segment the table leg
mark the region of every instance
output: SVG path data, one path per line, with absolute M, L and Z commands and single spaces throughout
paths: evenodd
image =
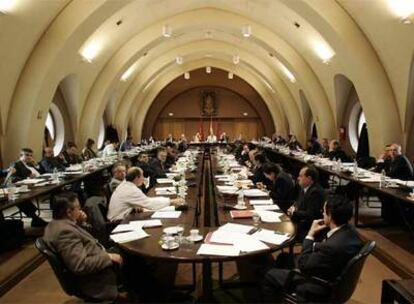
M 209 303 L 214 302 L 213 293 L 212 269 L 212 265 L 211 261 L 207 260 L 202 262 L 202 293 L 200 301 L 202 303 Z

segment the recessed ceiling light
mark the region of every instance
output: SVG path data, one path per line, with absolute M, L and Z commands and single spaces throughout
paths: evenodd
M 170 116 L 170 117 L 174 115 L 175 114 L 171 112 L 167 114 Z
M 239 55 L 233 55 L 233 56 L 232 60 L 234 64 L 238 64 L 240 62 L 240 58 Z
M 246 38 L 250 37 L 252 33 L 251 26 L 249 25 L 244 25 L 242 28 L 241 33 L 242 31 L 242 36 Z
M 80 53 L 84 60 L 90 63 L 93 61 L 101 50 L 102 48 L 102 43 L 99 41 L 96 40 L 89 42 L 85 47 L 84 46 L 80 52 Z
M 189 80 L 190 78 L 190 73 L 189 72 L 185 72 L 184 75 L 184 79 Z
M 245 112 L 244 111 L 243 116 L 248 116 L 248 114 L 249 113 Z
M 233 79 L 234 75 L 232 72 L 229 72 L 228 75 L 228 79 Z
M 164 25 L 162 28 L 162 36 L 168 38 L 172 36 L 172 27 L 168 25 Z
M 335 53 L 332 49 L 326 42 L 320 40 L 317 40 L 313 41 L 313 48 L 318 57 L 322 60 L 323 63 L 328 64 L 331 60 Z
M 177 56 L 176 59 L 176 63 L 180 65 L 183 64 L 183 57 L 181 56 Z
M 210 74 L 212 70 L 210 66 L 207 66 L 206 69 L 206 73 L 209 74 Z

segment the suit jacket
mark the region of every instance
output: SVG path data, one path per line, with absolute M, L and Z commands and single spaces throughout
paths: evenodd
M 28 169 L 24 163 L 20 160 L 18 160 L 13 165 L 16 171 L 13 175 L 12 178 L 13 182 L 19 181 L 27 178 L 31 176 L 32 175 L 32 171 Z M 39 167 L 32 167 L 35 169 L 41 174 L 42 173 L 42 169 L 38 166 Z
M 158 158 L 153 158 L 150 163 L 150 167 L 153 172 L 154 176 L 154 178 L 166 178 L 166 167 L 164 163 L 164 166 Z
M 397 155 L 391 162 L 388 174 L 390 177 L 403 180 L 412 180 L 413 178 L 413 168 L 411 163 L 405 155 Z
M 270 193 L 270 196 L 275 203 L 285 212 L 291 206 L 293 198 L 294 186 L 294 182 L 291 176 L 285 172 L 281 171 L 278 175 L 272 186 Z
M 297 201 L 295 205 L 297 209 L 293 214 L 291 218 L 293 222 L 297 224 L 297 240 L 302 241 L 309 229 L 313 221 L 313 220 L 322 218 L 322 210 L 326 199 L 326 195 L 324 190 L 319 184 L 315 183 L 309 187 L 305 193 L 303 189 L 300 192 Z
M 301 272 L 310 276 L 315 276 L 330 281 L 334 280 L 343 270 L 346 265 L 362 248 L 363 244 L 356 230 L 352 225 L 346 224 L 341 227 L 323 242 L 316 242 L 305 238 L 302 245 L 302 251 L 298 260 L 298 267 Z M 307 300 L 314 300 L 316 295 L 320 296 L 329 292 L 318 285 L 308 283 L 297 286 L 297 293 Z
M 317 154 L 321 154 L 323 151 L 322 145 L 319 142 L 315 141 L 316 142 L 312 142 L 310 146 L 309 146 L 307 150 L 308 154 L 317 155 Z
M 86 296 L 102 300 L 114 300 L 117 296 L 117 288 L 116 275 L 114 271 L 112 262 L 102 245 L 89 233 L 74 222 L 68 219 L 52 220 L 45 229 L 44 238 L 47 245 L 56 252 L 70 272 L 75 276 L 73 283 L 77 285 L 77 289 L 81 291 Z
M 44 172 L 49 173 L 53 173 L 53 172 L 55 168 L 59 171 L 63 171 L 65 170 L 65 166 L 61 160 L 59 158 L 55 157 L 51 157 L 47 158 L 46 157 L 41 160 L 40 165 L 42 168 Z
M 340 149 L 334 151 L 330 151 L 328 154 L 329 159 L 332 160 L 334 159 L 339 160 L 339 158 L 342 162 L 346 162 L 350 161 L 350 159 L 344 151 Z
M 86 146 L 82 151 L 82 157 L 85 161 L 86 160 L 92 159 L 97 157 L 97 155 L 95 151 L 90 148 L 86 148 Z

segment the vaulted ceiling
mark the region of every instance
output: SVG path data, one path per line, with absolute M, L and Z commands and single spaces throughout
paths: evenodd
M 86 0 L 0 0 L 0 100 L 0 126 L 3 157 L 9 161 L 21 146 L 31 146 L 38 151 L 41 147 L 45 116 L 58 86 L 64 82 L 67 93 L 67 103 L 76 140 L 81 143 L 88 137 L 97 137 L 99 122 L 109 102 L 115 103 L 115 111 L 111 111 L 110 122 L 122 133 L 130 126 L 135 132 L 134 137 L 139 138 L 146 113 L 155 97 L 169 82 L 186 72 L 205 66 L 211 66 L 232 72 L 245 80 L 261 95 L 277 125 L 296 134 L 302 140 L 306 139 L 305 120 L 309 109 L 321 136 L 334 137 L 343 112 L 345 98 L 338 98 L 335 89 L 335 75 L 342 75 L 352 82 L 358 95 L 367 120 L 373 151 L 379 151 L 384 143 L 395 141 L 406 143 L 414 113 L 414 101 L 409 99 L 411 69 L 414 45 L 414 25 L 405 23 L 413 22 L 414 0 Z M 171 30 L 170 38 L 162 34 L 162 29 Z M 177 64 L 176 56 L 182 56 L 183 64 Z

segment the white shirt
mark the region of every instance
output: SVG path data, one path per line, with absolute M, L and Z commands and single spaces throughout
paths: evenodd
M 207 138 L 207 143 L 216 143 L 217 141 L 217 137 L 214 135 L 209 135 Z
M 123 181 L 115 190 L 111 197 L 107 216 L 110 221 L 121 220 L 126 216 L 131 213 L 132 210 L 137 207 L 140 207 L 152 210 L 157 210 L 165 207 L 170 205 L 170 199 L 165 197 L 147 197 L 134 183 L 127 181 Z
M 102 153 L 104 157 L 105 156 L 108 156 L 112 154 L 115 154 L 116 152 L 115 148 L 113 144 L 109 144 L 105 146 Z
M 23 161 L 22 162 L 27 169 L 30 170 L 33 177 L 37 177 L 41 175 L 40 174 L 36 168 L 32 166 L 30 166 Z

